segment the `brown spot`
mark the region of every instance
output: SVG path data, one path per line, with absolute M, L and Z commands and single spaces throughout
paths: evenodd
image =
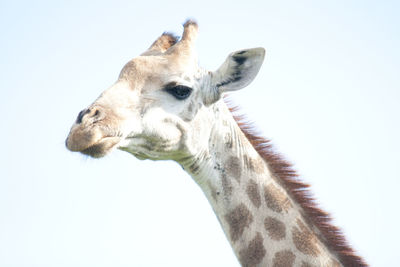
M 248 169 L 252 172 L 257 173 L 255 174 L 260 174 L 264 173 L 264 169 L 265 165 L 264 161 L 260 158 L 257 158 L 255 159 L 249 156 L 245 156 L 245 163 Z
M 223 173 L 221 175 L 221 180 L 222 186 L 224 193 L 225 196 L 230 196 L 232 194 L 233 188 L 231 181 L 226 175 L 227 174 Z
M 309 263 L 302 261 L 302 263 L 301 267 L 312 267 L 314 266 Z
M 200 165 L 196 162 L 193 162 L 189 167 L 190 172 L 194 174 L 197 174 L 198 173 L 200 169 Z
M 297 249 L 301 252 L 307 255 L 310 255 L 316 257 L 319 253 L 320 252 L 318 246 L 317 242 L 318 242 L 316 237 L 306 226 L 300 219 L 297 219 L 297 223 L 298 227 L 294 226 L 293 225 L 292 231 L 292 235 L 293 241 Z
M 165 52 L 168 48 L 172 46 L 176 43 L 178 38 L 173 35 L 169 33 L 163 33 L 150 47 L 148 50 L 148 51 L 152 50 L 156 51 Z
M 210 190 L 212 198 L 215 200 L 213 201 L 218 201 L 217 196 L 219 194 L 213 184 L 209 181 L 208 182 L 208 186 Z
M 284 250 L 276 253 L 275 254 L 273 261 L 273 267 L 292 267 L 296 256 L 289 250 Z
M 225 168 L 228 176 L 232 178 L 232 177 L 239 182 L 240 182 L 241 175 L 242 171 L 240 159 L 237 157 L 232 156 L 227 160 L 226 165 L 226 167 Z
M 245 228 L 249 226 L 252 222 L 253 221 L 253 217 L 250 212 L 248 208 L 243 204 L 239 204 L 237 207 L 227 214 L 225 215 L 225 219 L 229 225 L 230 227 L 230 234 L 231 240 L 235 242 L 236 241 L 241 237 L 243 233 Z
M 259 187 L 257 183 L 253 180 L 251 178 L 247 186 L 246 192 L 249 198 L 254 205 L 255 206 L 258 208 L 260 207 L 261 203 L 261 197 Z
M 287 210 L 293 206 L 290 202 L 289 198 L 279 189 L 275 186 L 273 184 L 269 184 L 269 185 L 264 187 L 264 189 L 265 199 L 268 207 L 272 210 L 276 212 L 289 211 Z
M 335 259 L 331 259 L 331 262 L 329 266 L 336 267 L 341 267 L 342 265 Z
M 255 237 L 249 243 L 248 247 L 239 251 L 239 258 L 242 265 L 243 266 L 247 267 L 251 266 L 255 266 L 260 263 L 267 253 L 263 244 L 263 239 L 262 235 L 258 232 L 257 232 Z
M 275 218 L 271 217 L 267 217 L 264 222 L 265 228 L 267 231 L 270 238 L 274 240 L 279 240 L 283 239 L 286 235 L 286 228 L 283 222 L 282 222 Z
M 131 82 L 133 82 L 132 79 L 133 76 L 136 71 L 137 73 L 137 65 L 135 61 L 132 60 L 125 64 L 125 65 L 121 71 L 120 74 L 119 78 L 122 79 L 126 79 Z
M 191 113 L 193 112 L 193 108 L 194 106 L 193 102 L 189 104 L 188 107 L 188 112 Z
M 233 146 L 233 142 L 232 135 L 230 133 L 226 133 L 224 138 L 224 142 L 228 149 L 231 149 Z

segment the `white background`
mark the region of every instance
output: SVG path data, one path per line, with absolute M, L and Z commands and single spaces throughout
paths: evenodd
M 216 69 L 230 52 L 238 49 L 261 46 L 267 49 L 266 60 L 256 80 L 247 88 L 234 94 L 235 101 L 287 157 L 312 188 L 321 206 L 331 213 L 355 249 L 373 266 L 395 266 L 398 262 L 399 219 L 400 113 L 399 3 L 394 1 L 160 1 L 0 1 L 0 112 L 1 116 L 0 191 L 0 266 L 239 266 L 213 212 L 202 192 L 186 173 L 174 162 L 140 161 L 125 152 L 117 151 L 99 161 L 65 150 L 64 141 L 77 114 L 117 79 L 120 70 L 127 61 L 141 53 L 165 30 L 181 34 L 183 22 L 189 17 L 195 18 L 200 26 L 198 45 L 200 64 L 211 70 Z

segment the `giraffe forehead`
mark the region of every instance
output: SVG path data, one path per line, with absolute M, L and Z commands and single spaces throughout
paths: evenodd
M 149 81 L 154 82 L 161 79 L 163 76 L 167 76 L 170 71 L 167 62 L 163 57 L 155 56 L 141 56 L 131 60 L 127 63 L 125 65 L 120 72 L 119 79 L 127 80 L 133 87 L 132 89 L 136 89 L 139 85 Z
M 189 79 L 194 76 L 198 71 L 199 67 L 196 62 L 190 62 L 181 60 L 180 61 L 178 57 L 174 57 L 169 55 L 163 55 L 159 56 L 139 56 L 129 61 L 122 69 L 120 73 L 120 78 L 122 77 L 126 78 L 134 76 L 139 77 L 147 76 L 164 77 L 170 75 L 177 75 L 182 77 L 186 79 Z
M 196 89 L 200 83 L 203 73 L 199 67 L 188 66 L 179 68 L 166 57 L 164 56 L 140 56 L 128 62 L 123 68 L 120 73 L 119 80 L 124 80 L 128 82 L 131 89 L 134 90 L 138 90 L 148 96 L 149 93 L 155 92 L 165 87 L 173 85 L 182 85 Z

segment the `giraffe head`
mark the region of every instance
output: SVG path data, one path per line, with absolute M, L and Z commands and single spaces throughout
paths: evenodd
M 147 51 L 127 63 L 123 68 L 116 83 L 102 93 L 95 102 L 80 112 L 66 140 L 66 145 L 69 150 L 83 153 L 93 157 L 102 157 L 114 148 L 119 148 L 127 151 L 142 159 L 173 159 L 178 160 L 194 153 L 207 141 L 212 124 L 210 114 L 212 105 L 219 100 L 224 92 L 241 89 L 246 86 L 254 79 L 262 64 L 265 52 L 263 48 L 256 48 L 238 51 L 230 54 L 220 68 L 213 72 L 207 71 L 198 66 L 195 48 L 195 40 L 197 36 L 198 26 L 194 21 L 187 21 L 184 25 L 184 32 L 180 40 L 170 34 L 165 33 L 156 40 Z

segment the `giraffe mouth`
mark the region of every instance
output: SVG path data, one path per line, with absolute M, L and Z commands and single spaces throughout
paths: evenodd
M 80 125 L 76 125 L 72 127 L 72 128 L 66 140 L 66 146 L 70 151 L 77 152 L 90 156 L 94 158 L 99 158 L 104 156 L 120 143 L 122 135 L 119 131 L 115 131 L 109 127 L 104 127 L 100 126 L 92 127 L 88 129 Z
M 111 150 L 117 146 L 121 139 L 121 137 L 115 136 L 109 137 L 111 136 L 107 137 L 104 137 L 95 143 L 84 149 L 80 151 L 83 154 L 90 156 L 94 158 L 99 158 L 104 156 L 110 152 Z

